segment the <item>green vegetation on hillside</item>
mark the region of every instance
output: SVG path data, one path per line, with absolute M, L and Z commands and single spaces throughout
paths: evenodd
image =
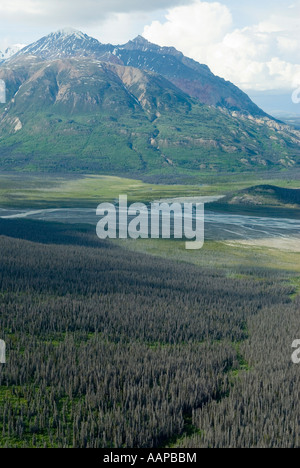
M 232 190 L 223 198 L 211 204 L 210 208 L 217 211 L 222 211 L 234 213 L 252 214 L 259 216 L 270 216 L 277 217 L 282 216 L 294 218 L 300 218 L 300 194 L 299 183 L 297 183 L 294 189 L 281 186 L 267 185 L 267 184 L 249 187 L 238 191 Z
M 221 201 L 225 203 L 240 205 L 258 205 L 267 207 L 271 206 L 280 207 L 300 208 L 300 189 L 291 189 L 269 185 L 262 185 L 248 188 L 237 193 L 230 194 Z
M 0 66 L 0 78 L 5 80 L 8 92 L 8 103 L 0 105 L 0 169 L 27 172 L 66 172 L 119 175 L 139 177 L 146 176 L 199 176 L 201 171 L 209 174 L 279 170 L 300 167 L 300 133 L 265 117 L 253 117 L 231 113 L 226 110 L 203 105 L 180 90 L 163 77 L 147 71 L 105 63 L 92 59 L 71 59 L 46 62 L 35 58 L 21 57 L 16 57 L 9 67 Z

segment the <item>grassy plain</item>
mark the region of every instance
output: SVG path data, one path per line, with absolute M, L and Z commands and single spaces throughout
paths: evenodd
M 114 176 L 77 175 L 58 175 L 2 173 L 0 177 L 0 207 L 23 208 L 95 207 L 99 203 L 103 201 L 111 201 L 117 198 L 121 194 L 128 194 L 128 201 L 152 201 L 156 199 L 165 198 L 191 196 L 206 196 L 223 195 L 257 185 L 269 184 L 287 188 L 299 188 L 300 183 L 297 179 L 281 177 L 278 173 L 268 178 L 259 177 L 254 174 L 240 174 L 218 177 L 209 177 L 204 175 L 199 178 L 199 182 L 188 185 L 147 183 L 139 180 L 122 178 Z

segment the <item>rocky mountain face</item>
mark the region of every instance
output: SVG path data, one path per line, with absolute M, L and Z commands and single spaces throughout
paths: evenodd
M 132 66 L 138 68 L 150 70 L 160 74 L 169 80 L 176 86 L 190 96 L 195 98 L 204 104 L 223 107 L 232 110 L 239 111 L 259 116 L 266 115 L 259 107 L 255 105 L 245 93 L 231 83 L 214 75 L 206 65 L 200 64 L 193 60 L 186 57 L 174 48 L 168 47 L 160 47 L 150 43 L 140 36 L 114 51 L 117 57 L 121 60 L 123 64 Z
M 0 78 L 5 81 L 7 89 L 7 103 L 0 106 L 0 158 L 2 170 L 75 171 L 139 175 L 193 175 L 203 173 L 279 169 L 298 166 L 300 161 L 300 133 L 268 117 L 258 108 L 235 86 L 214 76 L 205 65 L 201 65 L 185 57 L 173 48 L 162 48 L 149 43 L 140 37 L 123 46 L 102 45 L 97 40 L 77 31 L 63 30 L 52 34 L 23 49 L 0 66 Z M 196 82 L 193 93 L 187 91 L 186 85 Z M 199 91 L 201 87 L 207 90 L 205 95 Z M 210 89 L 205 80 L 212 80 Z
M 51 34 L 24 48 L 19 54 L 24 55 L 32 55 L 49 60 L 71 57 L 93 57 L 99 60 L 115 63 L 157 73 L 163 76 L 188 95 L 195 98 L 204 104 L 223 107 L 233 110 L 260 116 L 266 114 L 255 105 L 245 93 L 231 83 L 214 75 L 208 67 L 186 57 L 174 48 L 170 47 L 161 47 L 149 42 L 141 36 L 121 46 L 105 45 L 83 33 L 72 29 L 64 29 Z

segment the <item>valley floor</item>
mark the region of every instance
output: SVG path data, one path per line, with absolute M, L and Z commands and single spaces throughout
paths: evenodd
M 281 236 L 253 239 L 233 238 L 207 239 L 202 250 L 195 252 L 186 251 L 183 242 L 168 240 L 121 240 L 102 242 L 96 236 L 94 226 L 86 224 L 69 224 L 19 218 L 0 219 L 0 337 L 7 343 L 7 364 L 0 366 L 0 447 L 300 447 L 299 434 L 300 407 L 298 366 L 292 363 L 292 343 L 300 337 L 299 309 L 300 293 L 299 238 L 291 236 L 287 241 Z M 1 207 L 6 213 L 48 207 L 76 207 L 80 198 L 84 208 L 117 196 L 119 190 L 127 190 L 133 202 L 165 197 L 215 195 L 214 187 L 203 187 L 149 186 L 137 181 L 126 181 L 113 178 L 81 178 L 69 180 L 47 180 L 46 189 L 41 188 L 41 179 L 14 180 L 15 187 L 2 175 Z M 296 181 L 285 185 L 298 186 Z M 219 187 L 219 195 L 225 187 Z
M 223 196 L 233 191 L 245 189 L 249 187 L 267 184 L 288 188 L 300 188 L 300 171 L 285 172 L 270 174 L 255 174 L 251 173 L 224 175 L 207 175 L 199 176 L 197 182 L 191 185 L 185 184 L 179 185 L 178 181 L 169 184 L 147 183 L 140 180 L 111 176 L 80 175 L 72 174 L 42 174 L 20 173 L 0 173 L 0 208 L 28 209 L 67 208 L 81 208 L 85 207 L 94 208 L 101 202 L 115 200 L 120 194 L 127 194 L 129 202 L 150 202 L 154 200 L 165 198 L 209 196 Z M 278 210 L 282 217 L 287 217 L 283 211 Z M 249 209 L 244 211 L 249 213 Z

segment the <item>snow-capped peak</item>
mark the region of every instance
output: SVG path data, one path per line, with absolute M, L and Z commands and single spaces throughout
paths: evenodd
M 60 36 L 66 36 L 66 37 L 70 36 L 74 36 L 79 39 L 83 39 L 87 36 L 85 34 L 78 30 L 71 27 L 67 27 L 67 28 L 60 29 L 56 31 L 53 35 Z
M 25 45 L 23 44 L 14 44 L 13 46 L 7 47 L 2 51 L 0 51 L 0 62 L 1 62 L 8 59 L 25 47 Z
M 83 57 L 92 56 L 97 52 L 101 46 L 100 42 L 96 39 L 92 38 L 78 30 L 71 28 L 64 28 L 50 34 L 31 44 L 20 52 L 20 55 L 34 55 L 41 58 L 49 60 L 59 59 L 71 57 Z

